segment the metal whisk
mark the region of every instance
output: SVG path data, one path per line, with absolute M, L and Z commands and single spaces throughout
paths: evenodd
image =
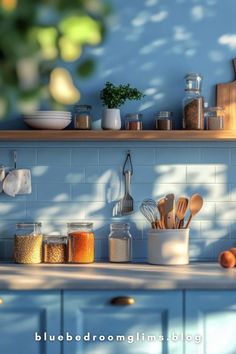
M 154 229 L 159 228 L 158 213 L 157 207 L 155 201 L 154 201 L 150 199 L 147 199 L 143 201 L 140 206 L 140 210 L 141 212 L 144 216 L 150 223 L 152 228 Z

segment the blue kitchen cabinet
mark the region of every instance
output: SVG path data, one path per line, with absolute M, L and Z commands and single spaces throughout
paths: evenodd
M 64 332 L 67 332 L 68 340 L 64 341 L 64 350 L 63 354 L 183 354 L 183 342 L 174 340 L 172 342 L 170 337 L 175 333 L 179 333 L 183 332 L 183 325 L 182 318 L 183 314 L 182 297 L 182 292 L 178 291 L 160 291 L 156 292 L 144 291 L 65 291 L 63 305 L 64 309 Z
M 186 336 L 189 336 L 189 341 L 185 342 L 186 349 L 185 354 L 236 354 L 236 291 L 224 291 L 218 290 L 216 291 L 186 291 Z M 201 336 L 201 342 L 198 344 L 194 343 L 194 340 L 190 340 L 190 337 L 194 338 L 196 335 Z
M 35 292 L 6 291 L 6 292 L 0 291 L 0 354 L 61 354 L 61 342 L 57 341 L 51 342 L 35 341 L 35 332 L 42 336 L 45 331 L 49 335 L 59 335 L 61 332 L 61 299 L 60 292 L 41 291 Z

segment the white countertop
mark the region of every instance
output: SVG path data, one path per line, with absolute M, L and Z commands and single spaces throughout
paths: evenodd
M 171 290 L 194 289 L 236 289 L 236 268 L 230 269 L 223 269 L 216 263 L 194 263 L 184 266 L 157 266 L 145 264 L 128 264 L 98 263 L 83 265 L 70 264 L 54 265 L 43 264 L 37 265 L 23 265 L 7 263 L 2 263 L 0 266 L 0 290 L 61 290 L 65 289 L 86 290 L 100 290 L 104 289 L 115 290 Z

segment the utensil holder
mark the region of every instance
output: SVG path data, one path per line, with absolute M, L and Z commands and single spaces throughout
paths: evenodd
M 148 263 L 152 264 L 163 265 L 185 265 L 189 263 L 189 229 L 154 229 L 148 231 Z

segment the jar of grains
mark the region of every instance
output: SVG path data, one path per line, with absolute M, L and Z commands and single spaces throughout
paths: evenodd
M 129 231 L 131 229 L 130 228 L 129 224 L 114 223 L 110 225 L 109 244 L 109 261 L 112 262 L 130 262 L 132 258 L 132 237 Z
M 75 105 L 74 108 L 74 128 L 78 130 L 91 130 L 92 128 L 92 120 L 90 110 L 91 112 L 92 107 L 89 105 Z
M 75 223 L 67 223 L 68 229 L 68 262 L 75 263 L 90 263 L 94 262 L 94 242 L 93 223 L 83 222 L 79 222 Z
M 44 236 L 43 249 L 44 262 L 47 263 L 66 263 L 67 259 L 67 236 L 54 236 L 50 235 L 52 236 Z
M 14 259 L 16 263 L 29 264 L 42 263 L 42 251 L 43 237 L 41 231 L 41 223 L 17 223 L 16 226 L 16 230 L 14 242 Z
M 185 84 L 185 96 L 183 102 L 183 129 L 192 130 L 204 130 L 204 99 L 201 94 L 202 76 L 197 73 L 188 73 L 185 78 L 186 83 Z

